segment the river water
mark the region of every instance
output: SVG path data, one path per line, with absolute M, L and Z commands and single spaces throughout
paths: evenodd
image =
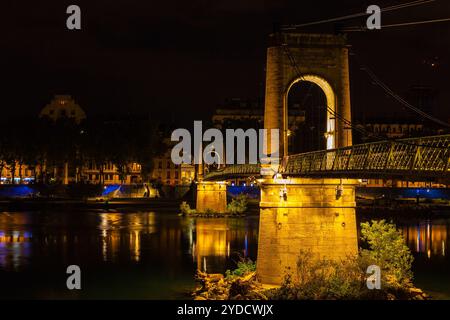
M 198 269 L 214 272 L 223 272 L 236 266 L 235 262 L 242 257 L 256 259 L 258 235 L 258 215 L 237 219 L 196 219 L 179 217 L 176 213 L 164 212 L 137 212 L 127 213 L 99 212 L 0 212 L 0 299 L 177 299 L 190 298 L 187 293 L 194 287 L 194 273 Z M 415 257 L 413 268 L 415 275 L 415 284 L 437 299 L 450 299 L 450 259 L 449 255 L 450 211 L 447 218 L 420 220 L 399 224 Z M 69 265 L 80 265 L 82 277 L 82 290 L 68 290 L 66 286 L 66 270 Z

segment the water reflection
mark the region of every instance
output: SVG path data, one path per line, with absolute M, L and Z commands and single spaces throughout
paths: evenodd
M 251 236 L 253 241 L 257 241 L 257 235 L 255 231 L 245 227 L 245 221 L 241 219 L 241 223 L 227 219 L 198 219 L 195 224 L 195 238 L 192 243 L 192 248 L 191 252 L 193 257 L 193 261 L 196 262 L 197 269 L 204 271 L 213 271 L 217 270 L 217 266 L 225 266 L 233 253 L 236 255 L 235 259 L 248 256 L 248 237 Z M 231 248 L 238 249 L 232 252 Z
M 242 219 L 195 219 L 178 217 L 175 213 L 147 212 L 121 213 L 117 212 L 31 212 L 4 213 L 0 214 L 0 282 L 6 290 L 0 291 L 0 297 L 53 298 L 70 296 L 65 287 L 65 268 L 71 264 L 77 264 L 87 271 L 86 287 L 75 297 L 94 298 L 170 298 L 194 285 L 194 272 L 198 269 L 214 273 L 234 268 L 239 257 L 248 257 L 255 261 L 257 249 L 259 216 L 255 216 Z M 448 240 L 450 228 L 450 219 L 436 220 L 401 225 L 409 247 L 415 254 L 415 275 L 425 283 L 431 283 L 427 276 L 437 274 L 441 270 L 437 284 L 442 283 L 442 277 L 448 274 Z
M 16 213 L 0 213 L 0 283 L 10 290 L 1 295 L 33 298 L 37 297 L 56 297 L 70 295 L 61 284 L 65 283 L 65 268 L 71 264 L 80 265 L 91 278 L 89 282 L 90 286 L 78 295 L 99 298 L 111 297 L 118 298 L 163 298 L 173 297 L 175 291 L 194 285 L 194 275 L 196 268 L 212 272 L 223 272 L 227 269 L 234 268 L 239 256 L 256 259 L 258 228 L 258 216 L 244 219 L 193 219 L 180 217 L 175 214 L 148 212 L 125 213 L 115 212 L 18 212 Z M 34 283 L 35 289 L 19 290 L 27 287 L 27 283 Z M 117 290 L 105 290 L 111 285 L 112 278 Z
M 123 214 L 113 212 L 115 213 L 103 213 L 99 214 L 100 222 L 98 227 L 101 232 L 101 249 L 103 261 L 114 261 L 120 256 L 119 252 L 124 249 L 130 254 L 130 259 L 136 262 L 139 262 L 141 255 L 141 237 L 147 235 L 153 234 L 157 231 L 155 215 L 154 212 L 134 214 Z
M 434 256 L 438 256 L 445 257 L 448 250 L 448 237 L 450 233 L 450 225 L 448 221 L 444 220 L 438 220 L 432 221 L 428 220 L 415 224 L 404 226 L 402 228 L 404 234 L 408 245 L 413 252 L 426 255 L 430 259 Z
M 30 252 L 30 247 L 31 233 L 22 231 L 12 230 L 6 230 L 4 231 L 0 231 L 0 266 L 8 270 L 17 270 L 22 264 L 24 259 L 29 256 Z

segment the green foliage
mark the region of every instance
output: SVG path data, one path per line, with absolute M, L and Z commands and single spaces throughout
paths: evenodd
M 315 258 L 311 252 L 301 250 L 298 258 L 296 274 L 298 278 L 294 281 L 292 275 L 288 274 L 285 278 L 280 288 L 272 292 L 271 299 L 304 300 L 337 299 L 359 299 L 368 290 L 365 286 L 364 275 L 362 271 L 358 266 L 357 259 L 353 257 L 340 261 L 335 261 Z
M 189 204 L 185 201 L 183 201 L 180 205 L 180 209 L 181 213 L 186 215 L 193 214 L 197 213 L 195 209 L 191 209 Z
M 227 269 L 225 274 L 227 279 L 231 279 L 235 277 L 241 277 L 256 271 L 256 263 L 251 260 L 252 259 L 245 259 L 241 258 L 239 262 L 237 264 L 237 268 L 232 271 L 228 270 Z
M 291 274 L 287 274 L 280 288 L 272 290 L 268 293 L 272 299 L 388 299 L 393 297 L 402 298 L 408 298 L 408 292 L 412 285 L 412 274 L 411 270 L 412 256 L 401 234 L 393 224 L 389 224 L 383 220 L 369 223 L 362 223 L 361 228 L 362 240 L 366 242 L 368 249 L 362 249 L 359 254 L 341 261 L 335 261 L 319 258 L 313 255 L 311 251 L 300 251 L 295 271 L 296 278 Z M 380 267 L 382 284 L 381 290 L 368 290 L 366 283 L 367 276 L 366 271 L 369 265 L 376 265 Z
M 245 194 L 240 194 L 235 198 L 227 205 L 227 209 L 228 213 L 235 214 L 240 214 L 244 213 L 247 209 L 248 202 L 248 198 Z
M 360 256 L 369 263 L 380 266 L 382 278 L 382 285 L 396 289 L 411 286 L 413 275 L 411 269 L 413 258 L 411 253 L 405 242 L 403 237 L 400 231 L 396 229 L 395 225 L 387 223 L 384 219 L 380 221 L 374 221 L 361 224 L 361 237 L 368 245 L 369 249 L 361 249 Z
M 204 213 L 207 215 L 213 215 L 217 213 L 216 211 L 210 208 L 206 208 Z
M 205 209 L 205 212 L 197 212 L 197 210 L 195 209 L 191 209 L 189 204 L 187 202 L 183 201 L 180 205 L 181 216 L 182 215 L 192 215 L 202 217 L 214 216 L 218 213 L 212 209 L 208 208 Z

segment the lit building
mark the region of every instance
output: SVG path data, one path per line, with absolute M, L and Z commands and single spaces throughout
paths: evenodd
M 365 125 L 365 129 L 369 132 L 375 135 L 384 137 L 389 138 L 402 138 L 415 137 L 423 135 L 424 131 L 424 123 L 414 123 L 396 122 L 390 123 L 382 122 L 380 123 L 376 122 L 374 123 L 369 123 Z
M 253 100 L 246 100 L 239 98 L 233 98 L 226 100 L 224 104 L 218 107 L 212 117 L 213 126 L 219 129 L 236 129 L 240 128 L 245 129 L 253 128 L 254 129 L 259 129 L 264 127 L 264 104 L 265 103 Z M 297 130 L 297 126 L 305 121 L 305 114 L 296 106 L 289 111 L 289 122 L 290 126 L 289 130 L 293 131 Z
M 129 163 L 126 167 L 123 174 L 119 174 L 119 170 L 113 163 L 109 162 L 105 163 L 102 168 L 98 167 L 94 161 L 89 161 L 87 165 L 82 168 L 82 180 L 89 183 L 96 184 L 102 183 L 107 185 L 110 184 L 129 184 L 142 183 L 141 172 L 141 165 L 137 163 Z
M 33 171 L 29 167 L 24 165 L 20 165 L 20 163 L 16 161 L 14 168 L 10 168 L 7 164 L 2 164 L 0 167 L 0 184 L 11 184 L 13 178 L 15 184 L 26 184 L 34 180 L 34 175 Z
M 195 166 L 191 164 L 186 164 L 176 165 L 172 162 L 171 157 L 171 148 L 175 143 L 165 138 L 164 143 L 167 149 L 165 153 L 159 157 L 154 158 L 154 166 L 152 174 L 152 179 L 158 181 L 164 185 L 187 185 L 191 184 L 195 177 Z
M 75 120 L 76 123 L 80 123 L 82 120 L 86 119 L 86 115 L 84 111 L 74 100 L 70 95 L 55 95 L 52 101 L 42 109 L 39 116 L 49 118 L 55 121 L 62 118 L 67 118 Z
M 91 159 L 85 159 L 83 163 L 75 167 L 72 163 L 67 162 L 59 165 L 45 165 L 46 160 L 42 166 L 29 167 L 17 161 L 13 164 L 0 161 L 0 184 L 26 184 L 34 181 L 41 176 L 46 183 L 60 183 L 64 184 L 75 183 L 82 183 L 112 185 L 123 184 L 141 184 L 144 182 L 142 178 L 142 168 L 141 164 L 134 162 L 127 163 L 124 167 L 119 169 L 115 164 L 110 161 L 106 161 L 100 165 Z M 188 185 L 194 180 L 195 172 L 193 165 L 185 164 L 179 166 L 172 163 L 170 155 L 172 143 L 169 138 L 164 141 L 166 147 L 165 154 L 153 159 L 154 166 L 149 178 L 153 180 L 158 180 L 163 185 Z M 40 118 L 48 118 L 54 121 L 66 118 L 73 119 L 77 124 L 86 119 L 86 115 L 82 108 L 68 95 L 56 95 L 51 102 L 42 109 L 39 115 Z M 121 120 L 107 119 L 101 121 L 123 121 Z

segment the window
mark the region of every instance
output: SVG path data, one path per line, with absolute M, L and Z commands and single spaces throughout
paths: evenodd
M 178 171 L 175 171 L 175 179 L 178 179 L 179 173 L 178 175 Z
M 167 171 L 166 174 L 166 179 L 170 179 L 170 171 Z

